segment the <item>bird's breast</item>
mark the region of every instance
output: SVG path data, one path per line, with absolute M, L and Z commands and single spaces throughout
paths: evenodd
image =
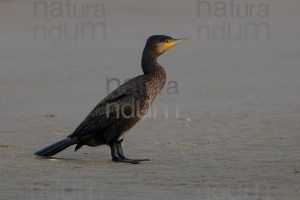
M 164 86 L 166 79 L 165 73 L 161 75 L 152 77 L 153 78 L 150 78 L 146 85 L 146 95 L 145 100 L 142 111 L 144 115 L 150 107 L 158 93 L 161 91 Z
M 145 82 L 143 82 L 144 87 L 143 92 L 138 95 L 137 95 L 131 99 L 131 105 L 133 105 L 134 109 L 129 109 L 131 110 L 127 112 L 130 113 L 134 112 L 134 113 L 133 117 L 127 120 L 123 133 L 127 131 L 137 123 L 147 112 L 151 106 L 154 100 L 157 95 L 162 89 L 164 86 L 166 80 L 166 76 L 163 70 L 162 72 L 158 72 L 158 73 L 145 79 Z

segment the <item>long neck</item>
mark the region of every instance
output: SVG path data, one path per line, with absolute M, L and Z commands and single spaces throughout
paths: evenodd
M 143 53 L 142 60 L 142 68 L 144 72 L 144 74 L 150 77 L 149 82 L 150 80 L 151 92 L 152 92 L 154 96 L 163 88 L 166 81 L 166 74 L 164 69 L 157 61 L 159 54 L 154 54 L 153 51 L 150 51 L 145 48 Z
M 159 55 L 156 54 L 149 50 L 145 48 L 143 52 L 142 59 L 142 67 L 144 74 L 149 75 L 153 74 L 154 72 L 160 68 L 162 67 L 158 64 L 157 59 Z

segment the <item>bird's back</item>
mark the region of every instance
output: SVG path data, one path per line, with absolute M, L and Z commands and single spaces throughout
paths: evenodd
M 147 100 L 147 84 L 149 81 L 149 76 L 142 75 L 128 81 L 122 85 L 112 92 L 99 103 L 97 105 L 88 115 L 85 119 L 75 130 L 69 137 L 74 137 L 78 138 L 83 137 L 90 134 L 99 134 L 103 130 L 113 127 L 118 131 L 122 133 L 126 131 L 132 127 L 142 116 L 146 112 L 145 103 Z

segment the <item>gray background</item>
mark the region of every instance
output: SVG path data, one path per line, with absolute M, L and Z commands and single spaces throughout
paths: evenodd
M 269 16 L 224 17 L 197 15 L 197 1 L 166 1 L 129 0 L 125 1 L 70 1 L 77 6 L 100 2 L 104 5 L 105 13 L 103 17 L 52 17 L 34 16 L 34 0 L 0 0 L 0 175 L 0 199 L 184 199 L 278 199 L 299 200 L 300 190 L 299 132 L 300 128 L 300 55 L 299 0 L 232 1 L 240 6 L 240 12 L 245 9 L 246 4 L 267 4 Z M 107 93 L 107 78 L 117 78 L 122 81 L 141 74 L 140 59 L 146 39 L 153 34 L 163 34 L 175 37 L 190 37 L 192 42 L 177 47 L 164 54 L 158 61 L 165 67 L 169 81 L 177 81 L 179 94 L 170 94 L 165 88 L 153 106 L 159 111 L 157 116 L 147 117 L 129 132 L 125 139 L 125 151 L 129 157 L 146 157 L 152 160 L 138 165 L 117 164 L 110 161 L 109 147 L 92 148 L 86 147 L 75 153 L 71 147 L 51 160 L 34 158 L 33 152 L 62 138 L 71 133 L 86 115 Z M 89 21 L 105 23 L 105 33 L 94 39 L 88 34 L 82 39 L 68 40 L 64 37 L 58 40 L 34 37 L 34 27 L 41 26 L 49 29 L 62 21 L 71 31 L 76 24 Z M 219 40 L 199 37 L 198 27 L 203 25 L 212 29 L 224 22 L 231 25 L 230 33 L 235 34 L 239 26 L 243 26 L 247 23 L 266 23 L 270 26 L 268 38 L 262 36 L 257 39 L 250 31 L 248 39 L 232 40 L 227 38 Z M 223 2 L 228 6 L 231 1 L 211 1 L 211 3 Z M 169 116 L 165 116 L 161 109 L 167 109 Z M 174 115 L 177 108 L 179 116 Z

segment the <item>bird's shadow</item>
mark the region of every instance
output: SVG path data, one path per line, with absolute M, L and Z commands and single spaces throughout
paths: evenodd
M 59 161 L 69 162 L 76 163 L 93 163 L 97 162 L 106 163 L 110 163 L 111 161 L 112 160 L 102 159 L 103 160 L 99 159 L 87 159 L 77 158 L 61 157 L 36 157 L 36 159 L 48 161 L 54 161 L 52 162 Z

